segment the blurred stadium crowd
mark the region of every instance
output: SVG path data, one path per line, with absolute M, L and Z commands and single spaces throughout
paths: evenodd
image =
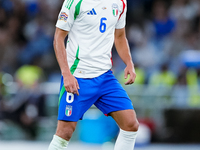
M 198 78 L 200 73 L 199 69 L 200 57 L 199 51 L 200 47 L 199 41 L 200 27 L 200 2 L 197 0 L 171 0 L 167 1 L 161 0 L 128 0 L 127 27 L 127 35 L 135 65 L 139 68 L 138 75 L 140 79 L 140 84 L 165 84 L 169 85 L 178 84 L 184 85 L 188 84 L 187 77 L 188 68 L 194 68 L 195 74 Z M 55 72 L 59 70 L 53 51 L 52 41 L 55 28 L 55 24 L 59 10 L 63 1 L 45 0 L 41 1 L 35 0 L 0 0 L 0 47 L 1 51 L 0 60 L 0 71 L 6 72 L 14 75 L 18 68 L 26 64 L 38 66 L 42 68 L 47 76 L 46 81 L 51 80 L 51 75 Z M 122 64 L 116 56 L 114 51 L 113 57 L 114 61 L 114 70 L 118 71 L 122 69 Z M 162 73 L 167 71 L 167 74 Z
M 127 0 L 128 4 L 127 21 L 126 31 L 133 59 L 136 69 L 137 76 L 135 85 L 169 86 L 167 87 L 180 86 L 188 86 L 189 90 L 197 94 L 193 99 L 195 105 L 200 106 L 200 96 L 198 95 L 200 88 L 200 0 Z M 53 38 L 57 17 L 62 4 L 64 0 L 0 0 L 0 85 L 0 110 L 4 110 L 1 116 L 9 116 L 6 112 L 6 107 L 15 112 L 17 108 L 10 108 L 8 104 L 2 104 L 1 100 L 6 99 L 6 95 L 5 87 L 12 78 L 16 82 L 22 87 L 25 99 L 32 97 L 32 103 L 41 106 L 42 93 L 37 91 L 37 84 L 41 82 L 46 82 L 59 81 L 60 77 L 59 69 L 53 49 Z M 124 82 L 122 76 L 124 64 L 113 50 L 113 59 L 114 63 L 113 70 L 120 82 Z M 34 120 L 27 120 L 27 117 L 32 118 L 38 114 L 31 114 L 23 113 L 14 118 L 26 127 L 34 122 Z M 17 92 L 19 96 L 14 99 L 20 99 L 21 93 Z M 27 107 L 28 110 L 34 110 L 34 107 Z M 27 92 L 27 89 L 31 89 L 31 91 Z M 33 97 L 33 93 L 38 96 Z M 20 103 L 24 104 L 25 100 Z M 41 109 L 41 115 L 43 114 Z

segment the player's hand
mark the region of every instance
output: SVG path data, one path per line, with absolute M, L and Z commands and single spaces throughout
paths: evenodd
M 79 96 L 78 88 L 79 89 L 80 89 L 79 86 L 78 82 L 75 77 L 71 74 L 67 75 L 64 76 L 63 74 L 64 82 L 64 86 L 67 92 L 71 93 L 76 94 Z
M 129 78 L 127 82 L 125 82 L 125 85 L 133 84 L 135 80 L 136 76 L 135 69 L 134 70 L 134 65 L 131 63 L 129 66 L 128 64 L 124 71 L 124 78 L 127 79 L 129 74 Z

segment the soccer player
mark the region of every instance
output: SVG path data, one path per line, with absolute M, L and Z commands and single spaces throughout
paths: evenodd
M 124 84 L 131 84 L 134 82 L 136 75 L 125 33 L 126 5 L 126 0 L 65 0 L 63 4 L 62 8 L 58 17 L 54 39 L 54 47 L 56 55 L 62 74 L 59 101 L 58 121 L 56 133 L 51 142 L 48 150 L 64 150 L 67 146 L 76 126 L 77 122 L 82 118 L 84 114 L 93 104 L 105 114 L 112 116 L 118 125 L 120 130 L 115 146 L 114 150 L 133 150 L 139 125 L 130 99 L 125 91 L 113 75 L 111 69 L 112 65 L 111 50 L 114 43 L 120 57 L 126 65 L 124 72 L 124 76 L 129 80 Z M 64 42 L 67 35 L 68 35 L 67 45 L 66 48 Z

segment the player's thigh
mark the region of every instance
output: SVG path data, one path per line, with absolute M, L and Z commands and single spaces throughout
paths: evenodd
M 71 140 L 70 139 L 76 127 L 77 123 L 77 122 L 66 121 L 58 120 L 57 128 L 56 132 L 56 136 L 57 135 L 62 138 L 67 140 Z
M 99 90 L 100 96 L 100 98 L 94 103 L 96 107 L 102 111 L 105 115 L 109 115 L 112 112 L 120 111 L 123 110 L 134 109 L 133 106 L 132 102 L 127 93 L 114 76 L 110 70 L 105 76 L 103 80 L 104 80 L 103 84 L 101 85 L 101 89 Z
M 139 125 L 136 115 L 135 111 L 133 109 L 129 109 L 127 110 L 115 111 L 110 113 L 110 114 L 116 122 L 121 129 L 128 131 L 137 131 L 139 126 Z
M 76 122 L 82 118 L 84 114 L 93 104 L 98 98 L 99 97 L 95 95 L 98 91 L 98 89 L 96 85 L 94 85 L 94 81 L 89 79 L 85 79 L 77 78 L 77 80 L 79 84 L 80 89 L 79 90 L 79 97 L 78 95 L 67 92 L 66 92 L 63 81 L 63 77 L 61 80 L 61 87 L 59 100 L 58 119 L 58 120 L 62 120 L 67 121 Z

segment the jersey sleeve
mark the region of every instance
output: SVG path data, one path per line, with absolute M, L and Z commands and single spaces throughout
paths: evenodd
M 70 31 L 71 28 L 74 22 L 75 5 L 75 1 L 73 0 L 65 0 L 60 11 L 56 25 L 56 27 L 60 28 L 61 29 L 66 31 Z
M 119 17 L 118 21 L 115 27 L 117 29 L 121 29 L 125 27 L 126 23 L 126 16 L 127 8 L 127 4 L 126 0 L 121 0 L 122 2 L 120 8 L 121 6 L 121 13 Z

